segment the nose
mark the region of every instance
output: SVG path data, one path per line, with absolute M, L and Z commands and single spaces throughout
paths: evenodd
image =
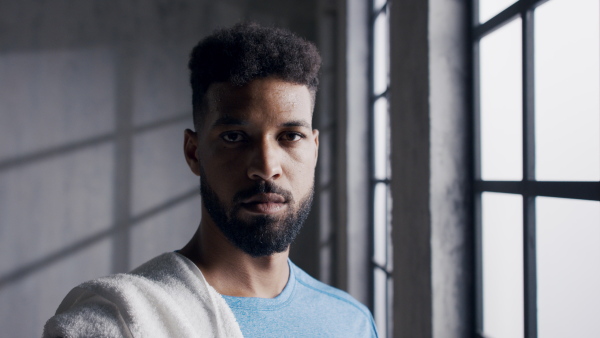
M 250 160 L 250 164 L 247 171 L 248 177 L 253 180 L 274 180 L 280 177 L 282 173 L 281 162 L 281 150 L 276 141 L 264 140 L 257 143 L 252 152 L 252 157 Z

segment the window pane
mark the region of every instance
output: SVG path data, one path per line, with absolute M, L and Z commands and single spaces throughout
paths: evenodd
M 480 24 L 490 19 L 511 5 L 518 0 L 479 0 L 479 18 Z
M 544 338 L 563 337 L 600 337 L 600 322 L 598 314 L 600 314 L 600 202 L 538 197 L 537 202 L 537 252 L 538 292 L 538 324 L 539 336 Z
M 380 335 L 383 337 L 387 336 L 386 331 L 390 329 L 391 324 L 391 319 L 392 279 L 381 268 L 385 269 L 391 273 L 392 271 L 392 256 L 391 233 L 391 198 L 389 185 L 385 183 L 379 183 L 375 185 L 374 198 L 374 249 L 373 262 L 382 268 L 375 267 L 373 271 L 374 275 L 374 316 Z
M 380 9 L 386 4 L 387 0 L 374 0 L 373 3 L 373 7 L 375 11 L 376 11 Z
M 592 181 L 600 180 L 600 74 L 599 70 L 600 48 L 599 4 L 597 0 L 582 1 L 564 0 L 554 0 L 541 5 L 535 12 L 535 75 L 536 139 L 536 176 L 537 180 Z
M 483 192 L 482 197 L 482 238 L 483 290 L 483 327 L 485 336 L 503 338 L 514 338 L 523 337 L 524 326 L 523 321 L 523 230 L 522 195 Z
M 388 193 L 387 185 L 383 183 L 380 183 L 375 186 L 374 199 L 374 255 L 373 259 L 375 263 L 383 267 L 387 267 L 387 243 L 389 234 L 388 231 L 388 206 L 387 199 Z
M 522 176 L 522 87 L 521 20 L 517 19 L 483 38 L 480 43 L 480 62 L 481 148 L 481 172 L 483 180 L 521 180 Z
M 383 93 L 388 88 L 389 74 L 389 25 L 387 12 L 384 11 L 379 14 L 375 20 L 374 27 L 374 47 L 373 51 L 374 83 L 374 94 L 377 95 Z
M 387 276 L 385 272 L 379 269 L 374 269 L 374 290 L 375 288 L 374 297 L 374 317 L 376 324 L 378 332 L 382 337 L 386 337 L 387 327 L 387 318 L 388 300 L 387 289 L 388 283 Z
M 390 145 L 389 122 L 388 101 L 386 97 L 381 97 L 376 102 L 374 108 L 374 129 L 373 133 L 374 141 L 374 158 L 375 179 L 388 179 L 390 170 Z

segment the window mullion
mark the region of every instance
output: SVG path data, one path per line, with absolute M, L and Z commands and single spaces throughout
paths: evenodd
M 534 44 L 533 9 L 522 11 L 522 17 L 523 89 L 523 182 L 535 181 L 535 161 L 534 88 Z M 523 220 L 524 232 L 523 236 L 524 278 L 524 331 L 524 338 L 537 338 L 537 291 L 536 268 L 536 235 L 535 212 L 535 196 L 529 194 L 525 188 L 523 199 Z
M 472 116 L 473 158 L 473 177 L 475 182 L 481 181 L 481 143 L 480 98 L 480 38 L 476 36 L 475 30 L 479 22 L 479 1 L 475 0 L 471 2 L 472 6 L 471 20 L 473 29 L 471 30 L 472 48 L 472 106 L 473 112 Z M 483 273 L 482 240 L 482 191 L 474 184 L 474 194 L 473 207 L 474 215 L 475 263 L 475 327 L 477 337 L 483 337 L 484 331 Z
M 527 181 L 531 181 L 535 180 L 535 120 L 534 116 L 535 112 L 534 107 L 535 102 L 534 91 L 534 38 L 533 15 L 533 9 L 523 12 L 522 25 L 523 81 L 523 179 Z

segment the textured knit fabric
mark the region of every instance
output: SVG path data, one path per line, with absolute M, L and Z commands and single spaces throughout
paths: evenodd
M 367 308 L 358 302 L 348 294 L 318 281 L 307 274 L 290 261 L 290 276 L 287 284 L 281 294 L 272 299 L 223 296 L 231 308 L 245 337 L 378 337 L 372 316 Z
M 84 283 L 72 290 L 61 303 L 55 315 L 45 325 L 43 337 L 242 337 L 239 327 L 232 312 L 221 296 L 206 281 L 196 266 L 186 258 L 176 253 L 164 253 L 129 273 L 113 275 Z

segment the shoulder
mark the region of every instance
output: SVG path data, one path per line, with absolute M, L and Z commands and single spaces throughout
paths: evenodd
M 120 273 L 94 279 L 83 283 L 72 289 L 58 308 L 57 313 L 80 303 L 85 303 L 89 298 L 100 299 L 117 304 L 136 304 L 138 300 L 150 295 L 156 296 L 169 295 L 167 291 L 176 290 L 180 292 L 187 290 L 196 290 L 201 287 L 198 282 L 197 274 L 189 264 L 194 264 L 185 260 L 176 253 L 170 252 L 156 257 L 128 273 Z
M 74 304 L 92 296 L 99 296 L 109 301 L 116 302 L 129 302 L 135 299 L 141 293 L 147 294 L 179 286 L 190 274 L 189 268 L 185 264 L 185 262 L 174 253 L 165 253 L 150 260 L 128 273 L 120 273 L 94 279 L 83 283 L 73 289 L 65 299 L 59 308 L 70 303 Z
M 116 307 L 100 297 L 89 295 L 85 299 L 78 302 L 69 307 L 57 312 L 55 316 L 51 317 L 46 323 L 43 330 L 43 338 L 62 337 L 90 337 L 94 336 L 113 337 L 123 337 L 130 336 L 130 332 Z
M 181 299 L 190 299 L 190 295 L 198 285 L 186 283 L 186 279 L 193 281 L 194 274 L 188 271 L 185 261 L 173 253 L 166 253 L 155 258 L 128 273 L 115 274 L 88 281 L 79 285 L 71 290 L 60 304 L 55 315 L 45 324 L 44 337 L 68 336 L 78 337 L 99 335 L 111 337 L 128 336 L 132 333 L 145 331 L 139 325 L 147 318 L 156 318 L 161 316 L 156 306 L 160 305 L 173 313 L 181 312 Z
M 63 300 L 56 311 L 55 315 L 45 323 L 43 337 L 89 337 L 94 336 L 117 337 L 129 336 L 129 329 L 125 324 L 124 313 L 114 300 L 119 297 L 123 297 L 122 287 L 114 282 L 119 279 L 117 274 L 92 280 L 81 284 L 70 291 Z
M 299 304 L 308 311 L 312 312 L 313 322 L 320 322 L 320 331 L 329 336 L 345 336 L 378 337 L 378 335 L 373 318 L 369 309 L 358 301 L 348 293 L 323 283 L 317 280 L 309 275 L 301 269 L 290 262 L 290 266 L 295 276 L 296 281 L 295 294 L 294 296 Z
M 294 271 L 295 277 L 300 289 L 303 290 L 300 292 L 307 292 L 313 294 L 313 297 L 319 298 L 323 301 L 327 302 L 329 306 L 334 306 L 338 308 L 343 308 L 349 311 L 359 314 L 368 320 L 372 322 L 372 316 L 368 308 L 358 301 L 348 293 L 319 281 L 308 274 L 291 262 L 290 261 L 290 266 Z

